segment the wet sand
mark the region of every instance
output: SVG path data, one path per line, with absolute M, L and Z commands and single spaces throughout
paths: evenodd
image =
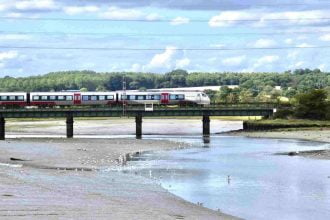
M 129 152 L 133 154 L 142 151 L 175 149 L 177 148 L 192 147 L 185 143 L 174 143 L 169 141 L 151 140 L 117 139 L 9 139 L 0 142 L 0 219 L 7 219 L 141 219 L 235 219 L 237 218 L 190 203 L 169 193 L 153 180 L 141 176 L 117 172 L 122 169 Z M 52 134 L 64 134 L 65 127 L 63 122 L 53 121 L 56 125 L 51 125 L 47 122 L 11 122 L 7 123 L 9 135 L 23 134 L 27 131 L 31 134 L 43 135 Z M 134 129 L 134 122 L 127 120 L 127 124 L 117 121 L 123 128 L 115 130 L 115 122 L 111 120 L 112 131 L 101 121 L 83 121 L 75 124 L 75 132 L 82 134 L 91 134 L 95 133 L 104 135 L 115 134 L 123 134 Z M 194 122 L 179 123 L 187 128 L 189 134 L 189 123 L 192 133 L 201 131 L 200 120 Z M 164 129 L 171 129 L 171 123 L 177 123 L 177 121 L 168 121 L 167 126 L 164 121 L 161 127 L 168 126 Z M 144 127 L 149 129 L 158 124 L 156 120 Z M 150 131 L 157 133 L 157 129 Z M 182 129 L 177 129 L 179 133 Z
M 75 119 L 74 124 L 74 135 L 135 135 L 135 118 L 111 118 L 113 119 L 99 120 L 83 120 Z M 147 118 L 143 118 L 142 130 L 143 134 L 178 135 L 202 135 L 202 118 L 182 119 L 177 119 L 167 118 L 161 119 Z M 50 135 L 65 136 L 66 128 L 65 119 L 60 120 L 51 120 L 29 121 L 7 121 L 6 125 L 7 135 L 11 136 L 20 135 Z M 225 121 L 211 118 L 211 133 L 215 133 L 240 129 L 242 128 L 242 121 Z
M 259 132 L 255 132 L 237 131 L 229 132 L 226 134 L 232 135 L 243 136 L 257 138 L 269 138 L 292 139 L 298 139 L 312 141 L 323 142 L 330 143 L 330 130 L 328 129 L 324 129 L 320 130 L 307 130 L 285 131 L 273 131 Z M 317 159 L 325 159 L 330 160 L 330 149 L 324 149 L 326 150 L 314 151 L 302 151 L 297 154 L 293 155 L 296 156 L 296 155 Z M 287 152 L 287 154 L 289 153 L 291 152 Z

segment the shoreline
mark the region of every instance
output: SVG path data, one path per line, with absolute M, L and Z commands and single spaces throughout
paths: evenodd
M 1 206 L 8 210 L 12 217 L 22 213 L 13 210 L 26 209 L 24 216 L 28 216 L 34 212 L 33 216 L 37 216 L 45 212 L 44 210 L 32 211 L 25 205 L 20 204 L 16 194 L 27 194 L 26 200 L 30 200 L 29 205 L 47 207 L 51 212 L 47 214 L 47 218 L 58 212 L 52 208 L 53 203 L 64 202 L 61 198 L 54 201 L 48 195 L 49 193 L 56 197 L 63 197 L 56 192 L 63 188 L 61 177 L 67 180 L 69 184 L 87 190 L 77 193 L 77 197 L 85 198 L 93 194 L 93 198 L 100 202 L 102 209 L 98 208 L 86 214 L 86 218 L 97 217 L 98 212 L 102 212 L 101 219 L 115 218 L 120 219 L 134 218 L 145 219 L 151 218 L 170 219 L 239 219 L 232 216 L 193 204 L 170 193 L 150 179 L 132 174 L 123 174 L 117 171 L 102 172 L 93 170 L 99 168 L 110 167 L 120 169 L 120 164 L 125 164 L 125 159 L 119 161 L 122 157 L 126 158 L 128 154 L 148 151 L 167 150 L 194 147 L 186 143 L 163 140 L 106 139 L 49 139 L 45 144 L 45 139 L 30 139 L 9 139 L 1 143 L 0 154 L 0 163 L 22 164 L 22 168 L 0 166 L 0 195 L 3 199 Z M 35 185 L 49 188 L 48 178 L 53 180 L 49 192 L 41 192 L 41 196 L 51 201 L 46 201 L 42 199 L 42 203 L 34 201 L 34 195 L 29 193 L 36 191 Z M 103 181 L 101 189 L 95 188 L 101 190 L 109 184 L 118 191 L 123 191 L 122 196 L 110 189 L 110 199 L 107 192 L 95 193 L 94 184 L 99 184 Z M 95 178 L 95 183 L 83 185 L 71 179 L 71 175 L 77 176 L 85 181 Z M 65 213 L 61 218 L 70 218 L 79 216 L 72 216 L 72 208 L 61 207 L 60 211 Z M 81 208 L 80 203 L 87 205 L 85 200 L 70 204 L 76 209 Z M 116 210 L 115 213 L 103 213 L 105 207 Z M 136 210 L 127 214 L 124 207 Z M 34 176 L 38 180 L 30 182 L 29 176 Z M 16 200 L 10 205 L 6 204 L 7 200 Z M 17 170 L 9 175 L 5 172 L 1 172 L 4 169 L 10 172 Z M 72 189 L 68 188 L 68 193 L 74 193 Z M 17 187 L 9 187 L 13 184 L 21 186 Z M 121 200 L 119 204 L 114 204 L 117 200 Z M 16 161 L 9 160 L 9 156 Z M 111 199 L 115 195 L 115 202 Z M 22 177 L 21 173 L 28 174 Z M 23 180 L 24 184 L 18 184 Z M 7 187 L 13 189 L 8 191 Z M 142 195 L 137 197 L 136 193 Z M 135 200 L 142 202 L 131 202 Z M 130 192 L 128 196 L 126 191 Z M 5 184 L 8 179 L 9 183 Z
M 292 139 L 306 141 L 310 141 L 324 143 L 330 143 L 330 129 L 324 129 L 320 130 L 305 130 L 283 131 L 285 130 L 277 131 L 244 131 L 244 130 L 225 132 L 221 134 L 226 134 L 234 136 L 242 136 L 250 138 L 260 138 L 283 139 Z M 317 159 L 321 159 L 330 160 L 330 145 L 329 148 L 317 151 L 310 151 L 288 152 L 280 152 L 279 155 L 298 156 L 302 156 L 308 158 Z

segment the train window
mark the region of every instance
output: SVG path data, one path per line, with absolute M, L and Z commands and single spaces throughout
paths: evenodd
M 72 101 L 73 100 L 73 96 L 66 96 L 66 100 L 68 101 Z
M 41 100 L 47 100 L 48 97 L 46 96 L 41 96 Z
M 137 100 L 144 100 L 145 98 L 144 97 L 146 96 L 140 95 L 136 97 L 139 99 Z
M 146 98 L 146 100 L 152 100 L 152 96 L 151 95 L 147 95 Z
M 184 95 L 180 94 L 182 95 L 178 95 L 178 99 L 180 100 L 184 100 Z
M 58 100 L 63 101 L 64 100 L 64 96 L 58 96 Z
M 105 100 L 105 96 L 104 95 L 100 95 L 99 98 L 99 100 Z
M 10 101 L 14 101 L 15 100 L 15 96 L 8 96 Z
M 82 98 L 83 101 L 88 101 L 89 100 L 89 96 L 85 95 L 83 95 Z
M 17 96 L 17 100 L 19 101 L 23 101 L 24 100 L 24 96 Z
M 160 100 L 160 95 L 154 95 L 154 100 Z
M 33 100 L 39 100 L 39 96 L 33 96 Z
M 134 95 L 130 95 L 129 98 L 129 100 L 135 100 L 136 98 L 136 96 Z
M 91 96 L 91 100 L 94 101 L 98 100 L 97 99 L 97 96 Z
M 126 95 L 122 95 L 121 98 L 123 100 L 127 100 L 128 98 L 128 96 Z
M 7 100 L 7 96 L 1 96 L 1 101 L 6 101 Z
M 56 96 L 50 96 L 49 99 L 52 100 L 56 100 Z
M 177 99 L 177 95 L 170 95 L 170 100 L 176 100 Z
M 107 100 L 113 100 L 114 98 L 114 96 L 112 95 L 108 95 L 107 98 Z

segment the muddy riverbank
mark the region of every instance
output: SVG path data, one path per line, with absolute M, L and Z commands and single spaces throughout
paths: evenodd
M 249 131 L 237 131 L 227 132 L 228 135 L 241 136 L 256 138 L 267 138 L 290 139 L 296 139 L 312 141 L 323 142 L 330 143 L 330 129 L 315 129 L 311 130 L 306 130 L 284 131 L 267 131 L 263 132 L 255 131 L 257 132 Z M 300 152 L 294 155 L 317 159 L 325 159 L 330 160 L 330 149 L 323 149 L 325 150 L 317 151 L 318 152 L 312 151 L 308 151 Z M 286 152 L 283 154 L 288 154 L 291 152 Z
M 167 141 L 149 140 L 119 139 L 10 139 L 0 142 L 0 207 L 0 218 L 57 219 L 77 218 L 82 219 L 235 219 L 233 217 L 187 202 L 169 193 L 154 181 L 134 174 L 126 174 L 116 171 L 121 169 L 121 157 L 126 157 L 126 154 L 152 150 L 163 150 L 190 147 L 186 144 Z

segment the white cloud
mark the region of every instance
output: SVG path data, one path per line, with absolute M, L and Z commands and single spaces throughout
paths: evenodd
M 53 0 L 23 0 L 19 1 L 16 1 L 15 6 L 16 9 L 19 10 L 49 10 L 56 9 L 57 7 L 57 6 Z
M 258 48 L 265 48 L 272 47 L 276 45 L 276 42 L 274 40 L 270 39 L 261 39 L 257 40 L 255 43 L 248 45 L 251 46 Z
M 320 36 L 320 38 L 318 38 L 322 41 L 330 41 L 330 34 L 328 34 Z
M 177 17 L 175 18 L 172 20 L 171 20 L 170 24 L 173 25 L 179 25 L 186 24 L 190 22 L 190 19 L 189 18 L 181 17 Z
M 299 54 L 300 53 L 296 50 L 288 52 L 287 57 L 289 59 L 296 59 Z
M 324 64 L 319 65 L 318 67 L 321 71 L 325 71 L 326 69 L 326 67 L 327 65 L 323 63 Z
M 262 66 L 271 64 L 279 60 L 280 57 L 276 55 L 266 55 L 268 56 L 264 56 L 258 59 L 253 66 L 255 68 L 260 67 Z
M 223 48 L 227 45 L 223 44 L 211 44 L 208 46 L 212 47 L 217 48 Z
M 183 51 L 178 51 L 176 47 L 174 46 L 167 46 L 164 52 L 157 54 L 152 58 L 148 64 L 144 65 L 135 64 L 130 68 L 133 70 L 146 71 L 159 72 L 157 73 L 169 71 L 175 69 L 180 68 L 182 69 L 187 67 L 191 64 L 191 60 L 185 56 Z
M 121 19 L 125 20 L 134 19 L 143 19 L 144 17 L 144 13 L 141 12 L 141 11 L 133 9 L 124 9 L 116 7 L 110 7 L 104 12 L 99 13 L 100 17 L 108 19 L 116 19 L 120 20 Z
M 73 6 L 63 7 L 63 11 L 67 14 L 72 15 L 84 13 L 94 13 L 99 11 L 100 9 L 99 7 L 90 5 L 88 6 Z
M 6 5 L 0 3 L 0 11 L 5 11 L 7 9 Z
M 212 17 L 209 21 L 209 26 L 214 27 L 223 27 L 230 26 L 235 24 L 241 20 L 245 20 L 256 19 L 258 18 L 256 14 L 253 14 L 249 12 L 241 11 L 224 11 L 226 12 L 221 12 L 219 15 L 215 16 Z
M 176 68 L 178 69 L 182 69 L 188 66 L 189 66 L 190 62 L 190 59 L 186 58 L 181 59 L 177 60 L 176 61 Z
M 149 14 L 145 16 L 146 20 L 152 21 L 153 20 L 157 20 L 161 18 L 157 13 L 152 13 L 150 14 Z
M 140 64 L 136 63 L 134 64 L 133 64 L 130 70 L 130 71 L 135 72 L 140 72 L 142 70 L 142 66 Z
M 164 68 L 170 69 L 172 66 L 172 60 L 177 51 L 177 48 L 172 46 L 167 46 L 165 50 L 165 52 L 158 54 L 155 55 L 151 60 L 147 66 L 148 69 L 162 68 L 166 67 Z
M 216 57 L 212 57 L 208 59 L 208 61 L 209 63 L 213 63 L 219 59 Z
M 17 57 L 18 57 L 18 52 L 16 51 L 8 51 L 6 52 L 0 52 L 0 61 L 11 59 L 13 59 Z
M 295 69 L 296 68 L 302 67 L 304 64 L 304 62 L 302 61 L 300 61 L 294 64 Z
M 5 34 L 1 35 L 0 33 L 0 40 L 6 41 L 7 39 L 7 41 L 10 40 L 26 40 L 31 39 L 31 36 L 23 34 Z
M 12 13 L 7 13 L 6 16 L 12 18 L 18 18 L 23 16 L 23 14 L 22 13 L 18 13 L 14 12 Z
M 301 43 L 303 44 L 298 44 L 297 47 L 304 48 L 313 47 L 314 45 L 306 43 Z
M 3 0 L 0 4 L 0 11 L 8 12 L 6 13 L 9 14 L 19 14 L 19 12 L 37 12 L 35 11 L 41 12 L 46 11 L 54 11 L 60 9 L 60 5 L 59 3 L 54 1 L 55 0 Z
M 293 39 L 289 38 L 287 38 L 286 40 L 285 38 L 285 43 L 290 45 L 291 44 L 293 43 Z
M 241 55 L 243 56 L 230 57 L 222 60 L 222 64 L 226 65 L 227 66 L 236 66 L 241 64 L 246 58 L 246 56 L 245 55 Z
M 305 25 L 322 24 L 326 25 L 328 21 L 324 19 L 317 19 L 319 18 L 328 17 L 329 10 L 320 10 L 298 11 L 293 11 L 273 12 L 271 13 L 267 11 L 257 10 L 242 10 L 240 11 L 226 11 L 222 12 L 218 15 L 212 17 L 209 21 L 209 26 L 214 27 L 225 27 L 234 25 L 239 24 L 254 26 L 261 26 L 272 25 L 276 22 L 277 18 L 281 24 L 287 25 L 298 24 Z M 284 23 L 283 19 L 287 19 Z

